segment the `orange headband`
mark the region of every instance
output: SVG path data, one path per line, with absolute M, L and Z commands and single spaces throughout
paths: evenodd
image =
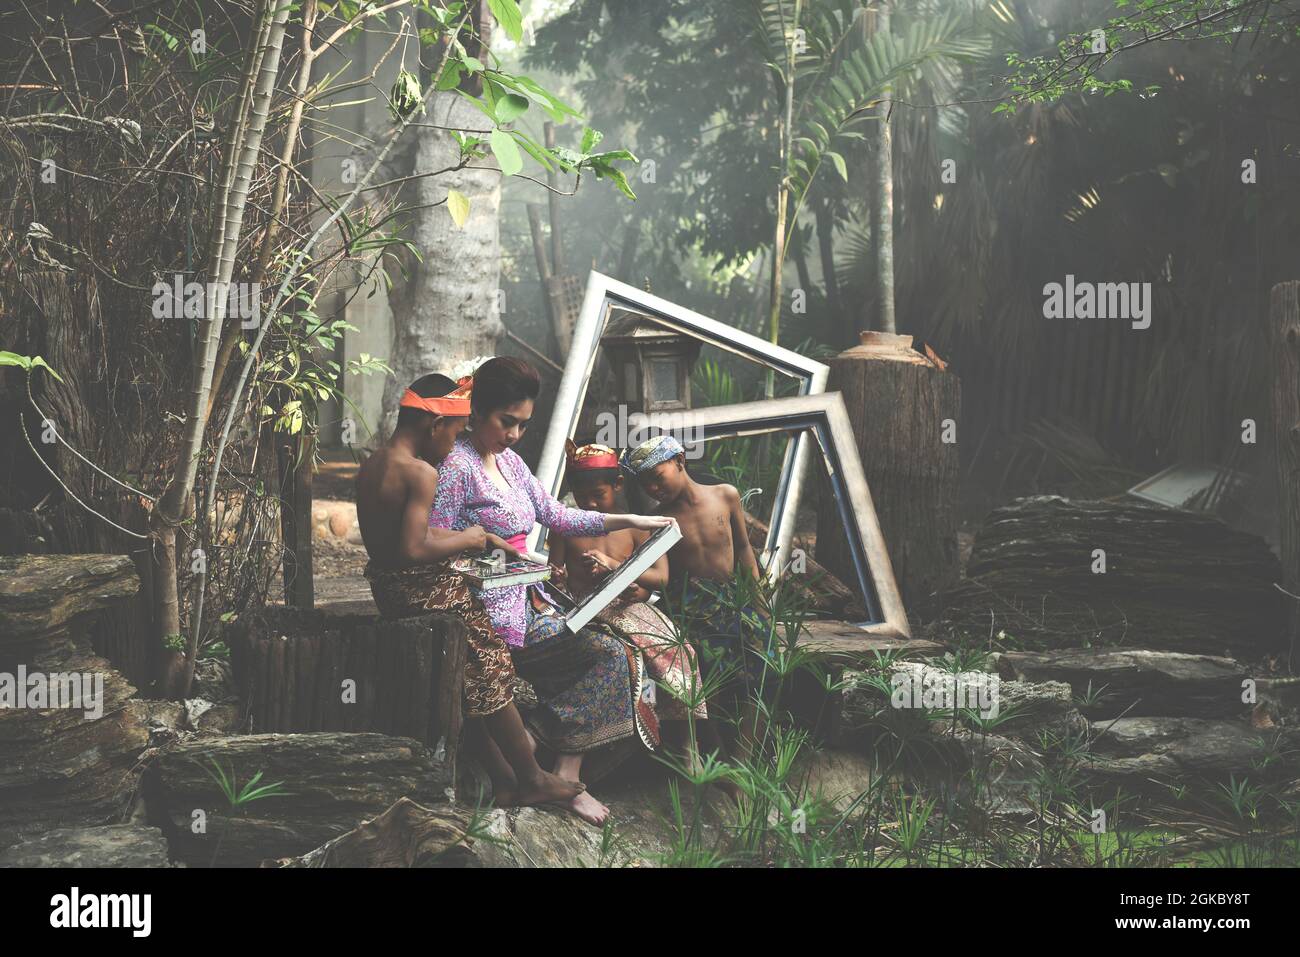
M 472 376 L 465 376 L 458 381 L 456 388 L 445 396 L 433 397 L 423 397 L 408 388 L 403 395 L 399 403 L 400 407 L 410 407 L 436 415 L 455 416 L 468 416 L 470 412 L 470 399 L 472 387 Z

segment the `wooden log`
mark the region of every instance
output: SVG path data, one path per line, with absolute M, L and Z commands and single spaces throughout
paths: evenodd
M 955 580 L 958 570 L 956 501 L 959 476 L 958 444 L 943 441 L 944 420 L 960 420 L 960 380 L 911 348 L 911 337 L 863 332 L 862 344 L 833 358 L 827 388 L 843 394 L 889 556 L 906 607 L 914 614 L 926 607 L 932 595 Z M 835 509 L 820 509 L 816 559 L 844 581 L 856 580 L 847 541 Z
M 297 686 L 299 678 L 298 667 L 298 650 L 305 638 L 299 637 L 282 642 L 284 649 L 282 685 L 283 692 L 279 712 L 280 727 L 288 732 L 295 729 L 294 722 Z
M 286 735 L 241 735 L 225 737 L 195 737 L 167 750 L 148 768 L 146 788 L 174 853 L 189 865 L 207 867 L 220 841 L 218 866 L 250 866 L 264 859 L 304 853 L 378 815 L 404 796 L 430 807 L 442 801 L 451 778 L 427 750 L 414 740 L 378 734 L 315 733 Z M 286 797 L 268 797 L 256 802 L 255 812 L 228 817 L 225 802 L 207 770 L 214 764 L 233 770 L 241 784 L 260 769 L 264 784 L 283 782 Z M 209 829 L 195 835 L 190 820 L 195 807 L 211 809 Z
M 1280 527 L 1280 553 L 1284 586 L 1291 596 L 1300 595 L 1300 280 L 1274 285 L 1270 298 L 1270 310 L 1272 338 L 1272 419 L 1274 424 Z M 1286 639 L 1291 667 L 1295 667 L 1300 649 L 1300 600 L 1292 597 L 1289 601 Z
M 319 657 L 319 639 L 313 635 L 300 639 L 298 651 L 296 680 L 295 705 L 292 726 L 296 728 L 312 728 L 312 714 L 315 703 L 315 687 Z
M 1278 562 L 1261 538 L 1230 528 L 1211 515 L 1155 506 L 1138 500 L 1068 500 L 1054 495 L 1019 499 L 992 512 L 978 533 L 964 580 L 944 594 L 941 633 L 966 640 L 984 641 L 1002 631 L 1028 648 L 1124 645 L 1219 655 L 1230 649 L 1248 659 L 1281 651 L 1284 614 L 1281 594 L 1273 587 L 1279 576 Z M 1104 551 L 1104 572 L 1098 570 L 1096 548 Z
M 432 745 L 446 732 L 459 736 L 466 628 L 461 620 L 443 614 L 393 621 L 369 615 L 339 615 L 270 607 L 248 617 L 229 630 L 236 685 L 248 702 L 257 732 L 303 732 L 320 730 L 406 734 Z M 343 703 L 343 681 L 355 682 L 356 701 Z M 435 663 L 442 663 L 444 644 L 449 647 L 450 664 L 445 674 Z
M 269 664 L 267 676 L 268 698 L 265 718 L 267 730 L 271 732 L 278 732 L 288 730 L 281 724 L 281 706 L 285 671 L 284 664 L 286 642 L 277 637 L 270 641 L 268 660 Z
M 441 741 L 445 749 L 445 763 L 454 780 L 456 771 L 455 759 L 462 730 L 464 673 L 468 649 L 468 627 L 458 619 L 446 617 L 448 627 L 438 662 L 436 718 L 434 743 Z

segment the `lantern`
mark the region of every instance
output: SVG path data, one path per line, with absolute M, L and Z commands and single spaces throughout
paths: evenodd
M 701 347 L 699 339 L 674 331 L 653 321 L 643 314 L 626 310 L 614 310 L 601 341 L 614 372 L 617 399 L 628 407 L 629 412 L 655 413 L 687 410 L 691 408 L 690 376 Z

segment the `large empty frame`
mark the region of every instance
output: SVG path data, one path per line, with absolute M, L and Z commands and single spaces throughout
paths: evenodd
M 784 431 L 799 431 L 806 439 L 810 433 L 821 449 L 837 507 L 853 560 L 858 584 L 868 611 L 868 620 L 858 625 L 863 631 L 883 638 L 910 639 L 909 626 L 859 455 L 852 428 L 841 394 L 834 392 L 651 415 L 649 426 L 660 431 L 696 435 L 703 441 Z M 771 534 L 779 534 L 788 541 L 794 530 L 796 514 L 791 509 L 774 515 Z M 787 567 L 784 563 L 767 570 L 778 574 Z
M 618 308 L 641 314 L 663 326 L 738 355 L 799 380 L 800 396 L 823 393 L 830 367 L 597 272 L 590 272 L 583 304 L 575 329 L 536 474 L 543 487 L 558 497 L 564 479 L 564 439 L 573 438 L 603 334 L 612 311 Z M 809 449 L 809 436 L 802 433 L 787 448 L 774 501 L 774 506 L 763 558 L 767 566 L 785 567 L 794 533 L 793 515 L 798 506 Z M 536 551 L 545 550 L 544 530 L 537 526 L 530 546 Z M 777 521 L 784 514 L 792 516 L 789 522 Z

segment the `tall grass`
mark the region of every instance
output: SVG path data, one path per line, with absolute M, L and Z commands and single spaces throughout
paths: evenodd
M 715 597 L 681 592 L 670 601 L 679 644 L 699 648 L 705 675 L 682 696 L 688 716 L 705 700 L 713 723 L 728 689 L 736 693 L 739 705 L 727 717 L 731 741 L 721 750 L 701 754 L 696 719 L 687 718 L 688 750 L 659 757 L 671 771 L 668 781 L 670 848 L 656 863 L 680 867 L 990 867 L 1294 866 L 1300 862 L 1300 805 L 1264 773 L 1277 755 L 1260 754 L 1258 781 L 1236 781 L 1197 797 L 1182 786 L 1165 802 L 1089 786 L 1090 730 L 1042 728 L 1030 740 L 1008 741 L 1022 717 L 1009 708 L 990 718 L 968 709 L 892 709 L 887 691 L 896 656 L 878 653 L 857 682 L 884 694 L 881 707 L 860 719 L 847 745 L 864 757 L 864 775 L 855 793 L 826 793 L 814 769 L 820 751 L 806 714 L 800 719 L 789 709 L 788 696 L 797 673 L 832 694 L 845 683 L 797 641 L 809 614 L 800 589 L 789 580 L 770 585 L 740 576 L 717 587 Z M 958 649 L 936 665 L 957 672 L 982 668 L 986 651 Z M 1032 760 L 1014 788 L 1008 788 L 1006 754 L 1025 754 Z M 711 654 L 709 645 L 730 640 L 730 654 Z M 744 621 L 744 648 L 734 640 L 735 621 Z M 1017 806 L 1005 806 L 1009 789 L 1017 795 Z

